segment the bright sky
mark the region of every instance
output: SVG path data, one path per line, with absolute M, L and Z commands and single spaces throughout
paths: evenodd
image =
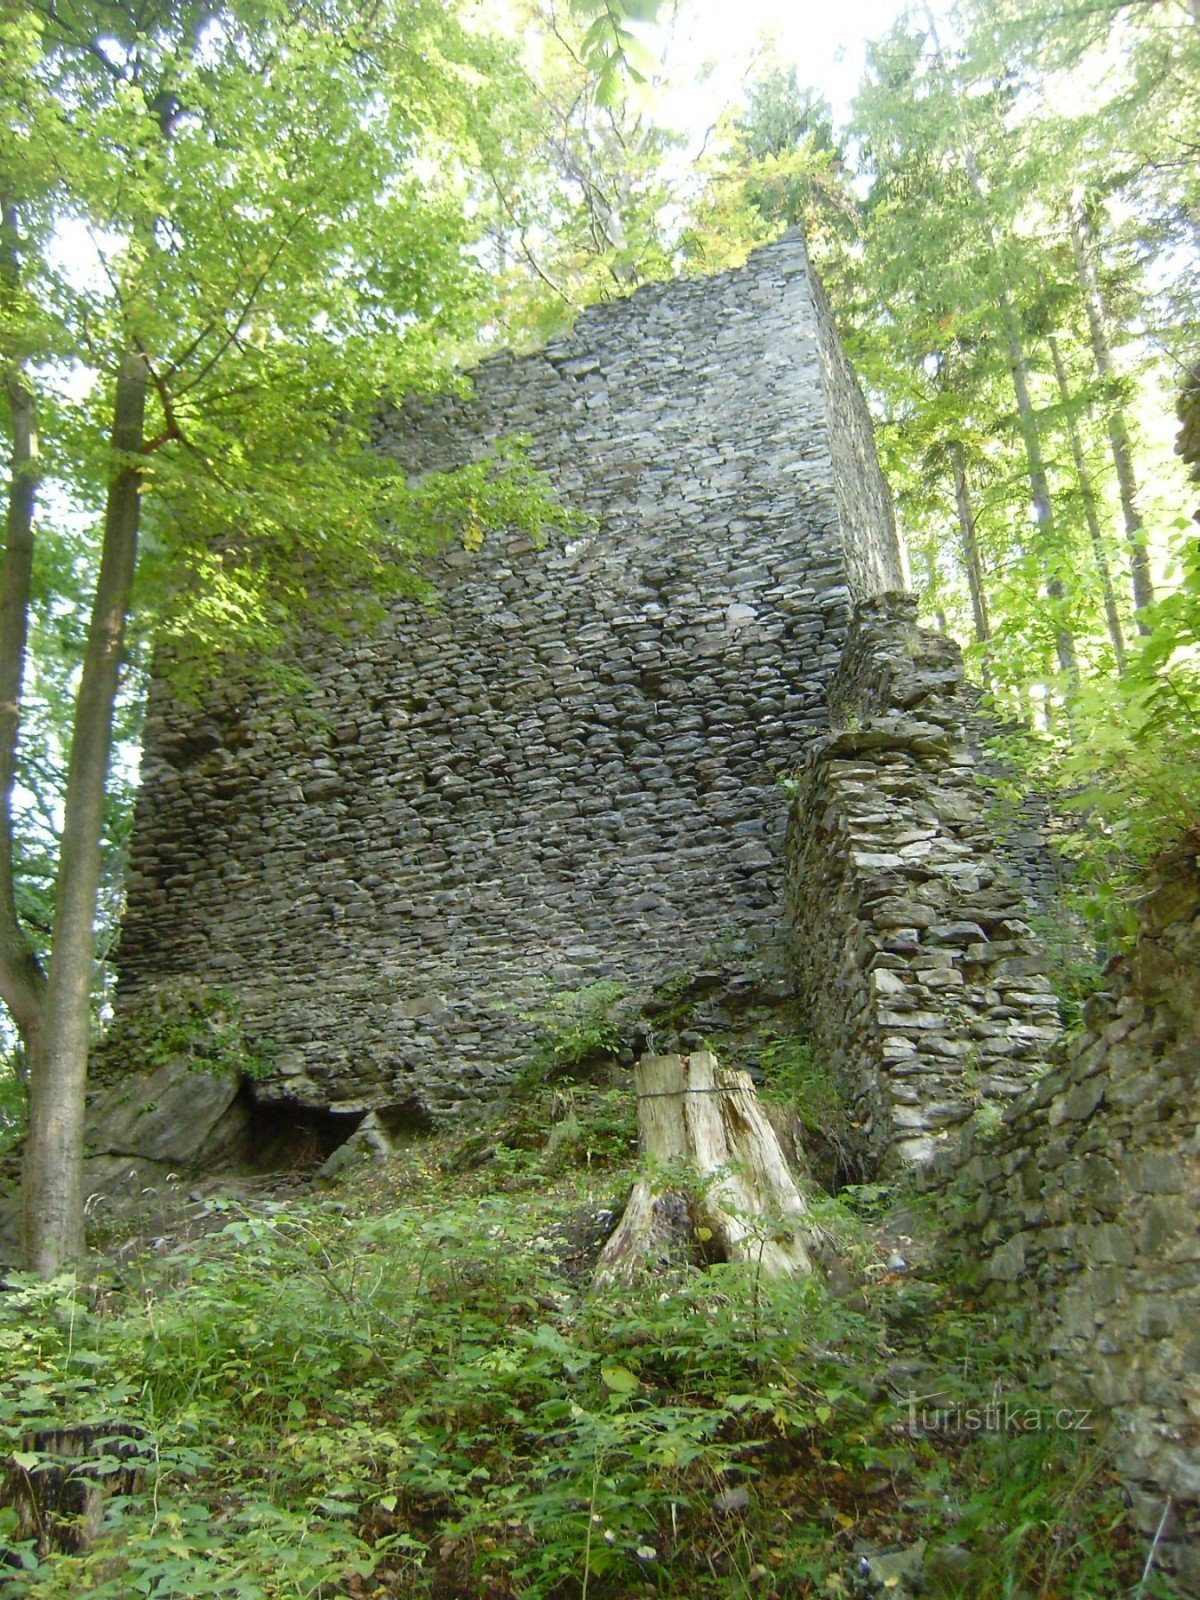
M 862 74 L 866 41 L 883 36 L 904 7 L 904 0 L 685 0 L 676 29 L 676 42 L 670 54 L 673 79 L 690 82 L 689 88 L 673 97 L 672 116 L 701 132 L 727 105 L 739 99 L 739 87 L 757 59 L 761 69 L 795 64 L 800 85 L 816 87 L 831 103 L 840 120 L 844 115 Z

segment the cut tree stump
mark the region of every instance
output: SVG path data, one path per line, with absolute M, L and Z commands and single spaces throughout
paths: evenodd
M 100 1532 L 106 1503 L 112 1496 L 132 1494 L 140 1485 L 152 1446 L 139 1425 L 114 1421 L 92 1425 L 73 1425 L 37 1431 L 25 1436 L 22 1449 L 0 1460 L 0 1509 L 11 1507 L 15 1512 L 14 1541 L 35 1539 L 38 1555 L 44 1557 L 53 1551 L 85 1552 Z
M 752 1262 L 772 1277 L 815 1271 L 807 1209 L 748 1074 L 721 1068 L 712 1052 L 704 1052 L 643 1058 L 635 1068 L 640 1154 L 651 1170 L 637 1180 L 622 1219 L 600 1256 L 594 1279 L 596 1285 L 630 1281 L 640 1269 L 680 1258 L 698 1241 L 708 1258 Z

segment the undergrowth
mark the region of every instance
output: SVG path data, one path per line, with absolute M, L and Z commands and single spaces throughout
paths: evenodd
M 134 1058 L 148 1071 L 182 1060 L 189 1070 L 223 1073 L 242 1079 L 258 1079 L 270 1072 L 270 1053 L 249 1037 L 235 997 L 228 989 L 182 980 L 152 994 L 143 1006 L 118 1018 L 112 1025 L 106 1041 L 109 1054 Z
M 769 1039 L 760 1049 L 764 1099 L 792 1106 L 803 1127 L 811 1131 L 826 1131 L 844 1126 L 847 1116 L 844 1098 L 834 1078 L 816 1057 L 810 1042 L 803 1036 L 790 1034 Z
M 542 1008 L 528 1016 L 536 1030 L 536 1043 L 529 1074 L 530 1081 L 536 1082 L 586 1070 L 617 1055 L 621 1045 L 623 1029 L 628 1021 L 624 990 L 620 984 L 605 980 L 552 997 Z
M 68 1553 L 61 1526 L 19 1533 L 14 1505 L 0 1511 L 12 1593 L 32 1600 L 86 1593 L 104 1600 L 208 1596 L 238 1600 L 385 1596 L 619 1600 L 640 1596 L 858 1597 L 864 1549 L 952 1544 L 969 1564 L 977 1600 L 1127 1595 L 1144 1560 L 1091 1437 L 1031 1421 L 1048 1415 L 1017 1325 L 963 1301 L 947 1286 L 888 1271 L 879 1215 L 887 1195 L 823 1205 L 858 1284 L 840 1300 L 815 1281 L 766 1282 L 747 1269 L 680 1271 L 627 1290 L 595 1293 L 563 1268 L 602 1204 L 623 1194 L 629 1175 L 629 1110 L 611 1095 L 574 1088 L 510 1112 L 481 1151 L 467 1136 L 421 1145 L 354 1178 L 333 1197 L 246 1209 L 215 1200 L 209 1237 L 143 1252 L 119 1272 L 101 1264 L 86 1284 L 11 1278 L 0 1298 L 0 1439 L 16 1481 L 78 1467 L 61 1454 L 76 1424 L 94 1441 L 92 1473 L 117 1485 L 90 1550 Z M 1028 1408 L 1021 1425 L 983 1432 L 914 1423 L 914 1400 L 933 1391 L 947 1408 L 998 1395 Z M 546 1129 L 574 1120 L 574 1132 L 552 1139 Z

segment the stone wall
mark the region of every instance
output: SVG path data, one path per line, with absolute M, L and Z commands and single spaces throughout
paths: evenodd
M 383 418 L 381 444 L 417 472 L 478 458 L 501 436 L 520 433 L 565 502 L 591 519 L 591 530 L 533 550 L 525 539 L 494 535 L 481 552 L 451 551 L 433 569 L 438 603 L 397 602 L 382 629 L 339 643 L 314 643 L 303 662 L 315 687 L 305 706 L 274 705 L 247 684 L 227 684 L 197 716 L 153 687 L 120 962 L 119 1015 L 130 1016 L 182 980 L 225 987 L 270 1067 L 258 1093 L 300 1103 L 451 1106 L 483 1095 L 528 1052 L 529 1006 L 605 978 L 635 989 L 710 960 L 714 946 L 768 944 L 780 927 L 785 796 L 776 779 L 827 724 L 826 691 L 840 658 L 851 601 L 900 582 L 903 567 L 861 400 L 813 289 L 801 240 L 793 235 L 755 254 L 744 270 L 653 287 L 583 315 L 574 333 L 530 357 L 497 356 L 475 372 L 470 394 L 403 403 Z
M 435 605 L 400 600 L 377 631 L 310 645 L 301 661 L 314 687 L 305 705 L 283 705 L 247 683 L 226 683 L 198 714 L 153 685 L 120 961 L 119 1014 L 152 1018 L 162 996 L 219 986 L 264 1071 L 257 1098 L 353 1116 L 366 1107 L 440 1109 L 483 1098 L 530 1053 L 532 1007 L 605 978 L 638 992 L 682 974 L 720 1022 L 746 1001 L 721 955 L 769 954 L 784 927 L 811 1035 L 851 1099 L 866 1171 L 918 1165 L 994 1295 L 1029 1299 L 1064 1387 L 1100 1408 L 1119 1430 L 1125 1473 L 1187 1509 L 1200 1493 L 1198 1126 L 1200 886 L 1193 868 L 1156 902 L 1137 954 L 1055 1067 L 1058 1015 L 1022 889 L 1049 896 L 1037 818 L 1005 844 L 956 647 L 916 627 L 888 503 L 860 396 L 795 236 L 758 252 L 743 271 L 659 286 L 586 314 L 572 335 L 527 358 L 497 357 L 474 373 L 471 394 L 403 403 L 383 417 L 380 443 L 416 473 L 477 459 L 505 434 L 527 435 L 530 457 L 589 526 L 540 550 L 502 533 L 434 564 Z M 746 980 L 756 1002 L 784 1003 L 791 988 Z
M 1039 920 L 1051 940 L 1079 951 L 1090 949 L 1088 933 L 1081 919 L 1069 909 L 1067 899 L 1070 876 L 1068 857 L 1063 848 L 1071 832 L 1083 825 L 1077 816 L 1053 808 L 1047 795 L 1029 787 L 1027 777 L 1016 775 L 1036 764 L 1037 749 L 1032 734 L 1018 723 L 1000 723 L 981 707 L 981 692 L 969 683 L 965 689 L 971 705 L 965 721 L 968 747 L 974 762 L 977 779 L 987 794 L 987 810 L 995 847 L 1006 869 L 1022 889 L 1029 914 Z M 1016 757 L 1016 766 L 997 751 L 997 739 L 1007 742 Z M 1021 761 L 1016 752 L 1028 753 L 1029 760 Z
M 1132 1485 L 1144 1525 L 1153 1531 L 1168 1495 L 1174 1504 L 1164 1531 L 1191 1585 L 1185 1592 L 1200 1593 L 1200 900 L 1200 870 L 1184 861 L 1148 902 L 1134 954 L 1111 969 L 1106 990 L 1086 1002 L 1084 1029 L 1070 1040 L 1056 1065 L 999 1119 L 976 1119 L 923 1176 L 963 1259 L 978 1271 L 992 1298 L 1029 1304 L 1055 1387 L 1067 1402 L 1094 1409 L 1094 1422 L 1115 1437 L 1118 1467 Z
M 951 640 L 915 627 L 915 601 L 893 594 L 860 606 L 829 696 L 833 730 L 810 743 L 800 769 L 788 837 L 788 915 L 801 997 L 817 1047 L 852 1102 L 866 1169 L 875 1170 L 926 1160 L 981 1101 L 1004 1100 L 1020 1093 L 1058 1036 L 1058 1010 L 1028 921 L 1018 876 L 1006 867 L 969 741 L 974 699 L 964 688 L 961 657 Z
M 889 534 L 895 523 L 890 492 L 878 466 L 872 424 L 854 374 L 840 343 L 831 308 L 818 279 L 811 281 L 817 333 L 829 419 L 829 440 L 834 470 L 834 485 L 841 519 L 846 566 L 852 592 L 858 598 L 908 590 L 908 574 L 904 551 Z

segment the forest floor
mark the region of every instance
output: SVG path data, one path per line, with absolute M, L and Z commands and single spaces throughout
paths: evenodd
M 814 1214 L 839 1265 L 826 1279 L 768 1282 L 749 1267 L 678 1265 L 629 1289 L 591 1291 L 591 1268 L 626 1199 L 637 1149 L 630 1095 L 583 1083 L 533 1091 L 481 1128 L 415 1138 L 395 1157 L 363 1163 L 323 1190 L 297 1176 L 188 1196 L 147 1194 L 139 1215 L 96 1219 L 93 1259 L 79 1280 L 46 1285 L 10 1274 L 0 1292 L 0 1443 L 12 1466 L 0 1522 L 0 1586 L 31 1600 L 53 1597 L 426 1597 L 430 1600 L 632 1600 L 643 1597 L 865 1600 L 875 1596 L 968 1596 L 975 1600 L 1152 1600 L 1175 1592 L 1146 1567 L 1147 1541 L 1134 1530 L 1102 1446 L 1050 1407 L 1018 1319 L 984 1306 L 936 1265 L 934 1222 L 910 1196 L 875 1185 L 815 1198 Z

